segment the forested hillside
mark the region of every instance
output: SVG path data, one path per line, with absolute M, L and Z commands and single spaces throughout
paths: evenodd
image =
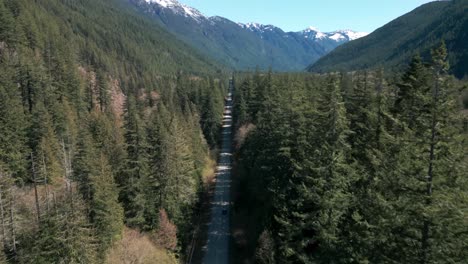
M 184 258 L 184 248 L 191 231 L 193 213 L 203 186 L 203 172 L 210 158 L 209 148 L 216 145 L 227 78 L 223 76 L 221 67 L 205 59 L 164 31 L 156 24 L 132 11 L 125 1 L 113 0 L 87 0 L 73 1 L 51 0 L 0 0 L 0 244 L 0 263 L 105 263 L 128 263 L 137 259 L 142 263 L 173 262 L 176 256 Z
M 468 221 L 466 214 L 468 207 L 467 117 L 460 99 L 461 83 L 447 74 L 448 66 L 445 45 L 432 49 L 430 61 L 423 61 L 416 56 L 403 75 L 387 80 L 383 71 L 375 71 L 322 75 L 300 74 L 250 74 L 238 76 L 235 97 L 235 117 L 237 125 L 237 193 L 233 216 L 234 260 L 241 263 L 464 263 L 468 258 Z
M 430 49 L 442 39 L 446 42 L 449 51 L 450 72 L 459 78 L 463 78 L 468 72 L 468 29 L 468 0 L 454 0 L 450 1 L 434 1 L 421 6 L 381 27 L 366 37 L 344 44 L 311 65 L 308 70 L 312 72 L 349 71 L 368 69 L 376 69 L 381 66 L 394 71 L 400 71 L 404 70 L 403 66 L 410 62 L 411 58 L 418 52 L 425 59 L 430 59 Z
M 229 77 L 224 66 L 207 59 L 166 31 L 156 21 L 143 15 L 127 0 L 0 0 L 0 263 L 90 263 L 184 263 L 194 255 L 192 248 L 203 247 L 203 226 L 196 226 L 207 218 L 214 227 L 232 223 L 232 232 L 222 232 L 225 238 L 232 234 L 232 250 L 224 243 L 210 243 L 213 254 L 231 252 L 233 261 L 255 263 L 462 263 L 468 259 L 468 148 L 468 93 L 466 83 L 450 75 L 462 76 L 466 70 L 466 33 L 466 1 L 457 0 L 430 4 L 430 12 L 403 21 L 421 21 L 421 27 L 434 29 L 401 45 L 408 48 L 393 57 L 376 58 L 373 65 L 356 57 L 358 68 L 388 63 L 395 66 L 414 51 L 414 45 L 421 48 L 421 56 L 414 56 L 400 76 L 380 70 L 319 74 L 237 73 L 234 81 L 234 119 L 236 131 L 233 175 L 235 188 L 233 208 L 228 198 L 210 203 L 207 180 L 215 175 L 215 156 L 228 157 L 229 162 L 219 162 L 218 171 L 230 171 L 231 99 L 225 96 Z M 219 180 L 218 193 L 229 197 L 231 181 Z M 222 121 L 225 128 L 224 151 L 217 151 Z M 199 211 L 217 203 L 211 216 Z M 454 52 L 448 54 L 444 42 L 437 45 L 442 37 Z M 432 23 L 422 18 L 434 13 Z M 228 103 L 223 120 L 224 97 Z M 450 32 L 440 33 L 448 26 L 453 26 Z M 246 54 L 255 60 L 256 54 Z
M 272 25 L 250 24 L 240 24 L 225 18 L 217 16 L 209 17 L 204 16 L 200 11 L 180 3 L 176 0 L 126 0 L 136 6 L 141 12 L 150 16 L 164 28 L 173 33 L 179 38 L 206 55 L 234 69 L 240 70 L 255 69 L 258 65 L 260 69 L 266 70 L 270 67 L 275 70 L 282 71 L 301 71 L 311 63 L 317 60 L 338 46 L 357 37 L 356 32 L 348 30 L 341 30 L 325 33 L 320 32 L 316 29 L 309 29 L 298 32 L 285 32 L 281 29 Z

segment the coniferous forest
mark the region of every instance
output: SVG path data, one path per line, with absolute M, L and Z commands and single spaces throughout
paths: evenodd
M 443 41 L 433 47 L 428 58 L 415 55 L 403 72 L 386 72 L 384 68 L 364 71 L 323 73 L 235 72 L 178 39 L 126 0 L 0 0 L 0 263 L 92 263 L 185 263 L 191 261 L 204 206 L 209 203 L 217 155 L 220 148 L 223 107 L 228 97 L 229 79 L 233 84 L 234 163 L 231 211 L 231 237 L 230 260 L 234 263 L 465 263 L 468 259 L 468 100 L 467 81 L 450 76 L 449 54 Z
M 234 224 L 234 237 L 236 228 L 245 229 L 252 244 L 246 249 L 239 243 L 234 246 L 235 252 L 246 255 L 257 263 L 465 263 L 468 258 L 468 223 L 467 132 L 467 117 L 462 111 L 461 91 L 467 87 L 448 74 L 447 52 L 443 43 L 433 49 L 431 61 L 423 61 L 416 55 L 405 72 L 398 76 L 386 76 L 384 70 L 319 75 L 258 73 L 241 75 L 236 81 L 235 118 L 238 131 L 236 136 L 239 185 L 234 207 L 239 219 L 249 224 Z
M 210 63 L 162 31 L 158 32 L 151 21 L 139 17 L 118 1 L 0 0 L 0 213 L 2 246 L 0 262 L 21 263 L 104 263 L 110 250 L 124 235 L 133 234 L 127 229 L 144 231 L 150 239 L 156 241 L 171 253 L 181 252 L 190 233 L 191 222 L 203 187 L 203 172 L 211 162 L 210 147 L 214 149 L 217 139 L 227 78 L 222 74 L 213 75 L 219 67 Z M 153 263 L 149 257 L 146 263 Z

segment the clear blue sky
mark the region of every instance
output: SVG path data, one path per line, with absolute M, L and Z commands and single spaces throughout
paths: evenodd
M 324 32 L 340 29 L 349 29 L 360 31 L 371 32 L 398 17 L 431 0 L 180 0 L 178 1 L 190 6 L 196 8 L 206 15 L 211 16 L 218 15 L 229 19 L 235 22 L 257 22 L 263 24 L 272 24 L 281 28 L 286 31 L 298 31 L 311 26 L 317 27 Z

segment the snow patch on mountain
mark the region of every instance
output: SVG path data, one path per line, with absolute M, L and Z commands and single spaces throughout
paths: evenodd
M 344 40 L 346 39 L 342 34 L 336 33 L 331 36 L 329 38 L 334 40 L 337 41 Z
M 327 35 L 323 33 L 317 28 L 313 26 L 309 26 L 308 28 L 300 32 L 297 32 L 303 35 L 304 35 L 305 38 L 322 39 L 326 38 L 327 36 Z
M 288 36 L 288 34 L 297 34 L 301 35 L 305 38 L 315 41 L 322 41 L 331 40 L 340 43 L 357 39 L 365 36 L 369 33 L 361 32 L 357 32 L 349 29 L 330 32 L 322 32 L 316 27 L 311 26 L 300 32 L 288 32 L 284 33 L 284 36 Z M 186 17 L 189 17 L 200 23 L 204 20 L 208 20 L 212 26 L 225 20 L 225 18 L 217 17 L 218 16 L 210 17 L 205 17 L 201 12 L 196 9 L 180 3 L 176 0 L 142 0 L 152 4 L 156 4 L 161 8 L 170 10 L 176 14 L 180 14 Z M 258 23 L 238 23 L 239 26 L 243 28 L 251 31 L 263 38 L 263 34 L 267 34 L 269 32 L 276 32 L 281 34 L 282 30 L 279 28 L 272 25 L 266 25 Z
M 358 32 L 351 30 L 348 29 L 344 30 L 339 30 L 331 32 L 321 32 L 318 28 L 311 26 L 304 30 L 296 33 L 303 35 L 306 38 L 320 40 L 326 39 L 330 39 L 337 42 L 349 41 L 357 39 L 365 36 L 369 34 L 365 32 Z
M 172 10 L 174 13 L 178 14 L 182 14 L 186 17 L 190 17 L 198 21 L 203 18 L 206 18 L 201 12 L 196 9 L 180 3 L 178 1 L 174 0 L 144 0 L 149 3 L 156 4 L 163 8 Z
M 262 33 L 266 32 L 267 31 L 273 31 L 278 28 L 273 25 L 266 25 L 258 23 L 248 23 L 244 24 L 242 23 L 238 23 L 239 26 L 245 29 L 247 29 L 253 32 Z
M 341 34 L 347 36 L 350 41 L 353 40 L 367 36 L 370 33 L 362 32 L 357 32 L 352 30 L 346 29 L 348 30 L 342 30 L 336 31 L 336 32 Z

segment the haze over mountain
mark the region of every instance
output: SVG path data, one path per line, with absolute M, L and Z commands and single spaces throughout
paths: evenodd
M 284 32 L 281 28 L 271 25 L 264 25 L 256 23 L 240 24 L 219 16 L 207 17 L 197 10 L 173 0 L 127 0 L 136 5 L 142 11 L 150 15 L 168 30 L 176 35 L 183 41 L 192 45 L 205 54 L 223 63 L 236 69 L 243 69 L 259 67 L 264 70 L 271 66 L 274 70 L 287 71 L 303 70 L 306 66 L 318 59 L 342 44 L 366 35 L 366 33 L 349 30 L 339 30 L 332 32 L 323 32 L 313 27 L 297 32 Z
M 374 68 L 382 66 L 393 69 L 400 69 L 406 65 L 414 54 L 419 53 L 425 58 L 430 57 L 430 49 L 437 45 L 441 40 L 445 41 L 448 50 L 452 73 L 461 78 L 468 73 L 468 0 L 454 0 L 452 1 L 437 1 L 425 4 L 383 26 L 364 38 L 344 44 L 315 63 L 311 61 L 311 66 L 307 69 L 313 72 L 346 71 Z

